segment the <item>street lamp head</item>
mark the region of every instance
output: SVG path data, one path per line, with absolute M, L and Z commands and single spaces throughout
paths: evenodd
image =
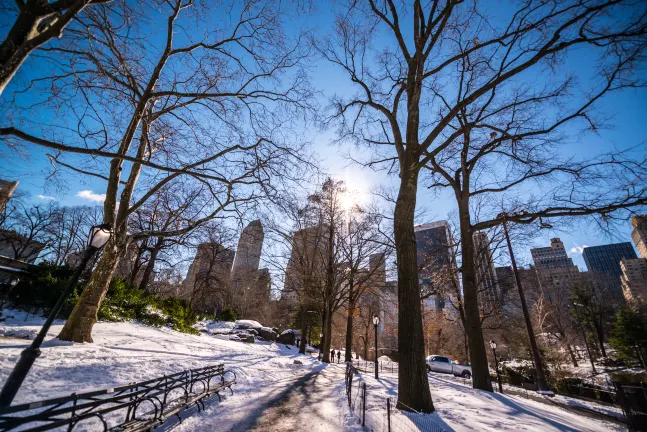
M 493 340 L 492 340 L 489 342 L 490 346 L 493 350 L 496 349 L 497 345 L 495 341 Z
M 374 315 L 373 320 L 373 324 L 376 326 L 378 326 L 380 322 L 380 320 L 378 316 L 376 315 Z
M 103 248 L 107 243 L 111 237 L 112 233 L 112 229 L 111 225 L 107 224 L 103 224 L 101 225 L 97 225 L 92 227 L 89 234 L 87 246 L 99 249 Z

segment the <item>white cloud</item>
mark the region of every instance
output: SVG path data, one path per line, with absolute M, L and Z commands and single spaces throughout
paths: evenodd
M 40 194 L 36 196 L 42 200 L 56 200 L 56 198 L 52 196 L 49 196 Z
M 572 254 L 576 254 L 579 255 L 583 253 L 583 249 L 589 246 L 587 245 L 577 245 L 569 250 Z
M 90 190 L 83 190 L 78 192 L 77 192 L 76 196 L 91 201 L 101 203 L 105 201 L 106 195 L 104 194 L 97 194 L 95 193 Z

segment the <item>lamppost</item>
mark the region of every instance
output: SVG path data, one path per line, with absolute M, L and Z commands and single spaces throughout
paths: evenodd
M 378 379 L 378 327 L 380 320 L 378 316 L 374 314 L 373 320 L 375 336 L 375 379 Z
M 597 372 L 594 364 L 594 360 L 591 352 L 586 333 L 583 326 L 581 319 L 578 312 L 578 306 L 583 306 L 580 304 L 573 301 L 573 309 L 575 313 L 580 329 L 581 329 L 585 344 L 592 368 L 593 373 L 597 375 Z
M 40 347 L 51 325 L 58 314 L 68 296 L 88 263 L 95 253 L 104 247 L 111 237 L 112 233 L 110 225 L 105 224 L 92 227 L 89 234 L 87 246 L 81 261 L 75 271 L 49 315 L 43 326 L 34 340 L 29 347 L 22 351 L 20 358 L 4 385 L 0 394 L 0 407 L 9 407 L 14 398 L 35 361 L 40 355 Z
M 521 305 L 525 320 L 532 351 L 537 377 L 537 389 L 540 391 L 549 391 L 549 388 L 546 382 L 541 357 L 535 337 L 530 316 L 526 302 L 525 297 L 517 267 L 505 220 L 509 216 L 505 213 L 501 213 L 496 217 L 503 220 L 502 225 L 508 248 L 511 262 L 520 297 Z M 543 224 L 542 227 L 549 227 L 549 224 Z
M 499 387 L 499 392 L 503 394 L 502 383 L 500 373 L 498 366 L 498 359 L 496 353 L 496 349 L 497 345 L 495 341 L 491 340 L 489 343 L 493 351 L 497 376 L 498 383 Z

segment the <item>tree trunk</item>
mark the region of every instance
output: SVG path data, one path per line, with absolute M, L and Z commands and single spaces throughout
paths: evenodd
M 346 332 L 345 351 L 345 361 L 348 362 L 352 361 L 352 351 L 353 329 L 353 317 L 355 306 L 353 299 L 353 292 L 352 288 L 353 282 L 352 280 L 349 287 L 349 297 L 348 312 Z
M 301 308 L 302 319 L 301 320 L 301 327 L 300 332 L 301 330 L 299 349 L 299 353 L 301 354 L 305 354 L 305 347 L 306 345 L 304 341 L 305 341 L 307 330 L 307 310 L 308 308 L 302 305 Z
M 596 335 L 600 348 L 603 357 L 605 358 L 607 357 L 606 350 L 604 346 L 604 333 L 601 322 L 600 324 L 597 319 L 593 318 L 593 320 L 592 320 L 594 324 Z
M 465 316 L 465 331 L 467 335 L 470 359 L 471 363 L 473 388 L 493 392 L 490 378 L 486 351 L 483 336 L 478 301 L 477 286 L 474 261 L 474 247 L 468 206 L 469 202 L 466 198 L 459 203 L 462 268 L 463 294 L 463 305 Z
M 330 357 L 331 343 L 331 320 L 332 318 L 327 307 L 324 307 L 323 316 L 323 325 L 322 332 L 324 336 L 323 339 L 323 362 L 330 363 L 331 361 Z
M 65 341 L 84 342 L 93 343 L 91 334 L 93 326 L 96 322 L 98 318 L 98 312 L 100 305 L 108 290 L 112 276 L 116 268 L 119 258 L 119 254 L 118 239 L 111 239 L 104 248 L 103 254 L 91 276 L 73 310 L 65 324 L 58 338 Z
M 572 363 L 574 367 L 578 367 L 578 364 L 570 343 L 567 342 L 566 345 L 567 350 L 571 359 Z
M 400 358 L 400 365 L 398 373 L 398 396 L 397 409 L 409 410 L 413 409 L 420 412 L 430 413 L 434 411 L 426 369 L 424 350 L 424 340 L 417 260 L 417 247 L 414 229 L 414 222 L 418 176 L 417 171 L 405 163 L 401 163 L 401 182 L 394 215 L 394 229 L 397 260 L 398 282 L 398 347 Z
M 162 247 L 164 241 L 164 237 L 158 237 L 157 241 L 151 252 L 149 259 L 140 283 L 139 288 L 143 290 L 147 290 L 148 285 L 150 281 L 150 278 L 153 272 L 157 256 Z

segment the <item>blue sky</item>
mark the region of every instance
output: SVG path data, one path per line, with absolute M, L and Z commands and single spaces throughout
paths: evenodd
M 0 165 L 0 178 L 20 180 L 19 190 L 30 195 L 33 203 L 45 202 L 52 199 L 63 205 L 100 204 L 105 185 L 101 180 L 67 174 L 58 177 L 58 183 L 46 178 L 51 168 L 44 149 L 29 145 L 26 156 L 11 154 L 3 150 Z M 573 152 L 583 156 L 593 156 L 601 152 L 638 146 L 645 152 L 647 140 L 647 89 L 638 89 L 608 96 L 599 107 L 605 114 L 612 115 L 613 128 L 601 131 L 599 136 L 587 135 L 568 145 Z M 397 179 L 385 177 L 383 172 L 373 172 L 354 165 L 347 157 L 348 151 L 356 151 L 349 147 L 332 145 L 334 131 L 322 131 L 312 126 L 308 137 L 323 166 L 332 176 L 345 180 L 350 188 L 367 195 L 372 188 L 382 185 L 394 184 Z M 570 255 L 581 268 L 586 269 L 580 253 L 570 251 L 585 245 L 597 245 L 630 240 L 630 223 L 618 226 L 618 235 L 611 239 L 587 224 L 581 224 L 566 232 L 544 231 L 544 235 L 536 240 L 536 246 L 548 245 L 550 237 L 561 237 Z M 314 60 L 311 69 L 312 83 L 322 92 L 321 105 L 325 107 L 327 98 L 334 94 L 346 94 L 354 91 L 348 77 L 338 69 L 321 60 Z M 455 208 L 452 197 L 446 194 L 434 195 L 421 187 L 418 199 L 420 209 L 426 210 L 426 219 L 416 223 L 425 223 L 435 219 L 445 219 Z M 594 77 L 590 74 L 591 63 L 584 53 L 574 53 L 565 66 L 584 76 Z M 325 1 L 318 9 L 316 23 L 319 32 L 324 33 L 333 25 L 333 13 Z M 529 250 L 519 250 L 519 260 L 526 265 L 530 262 Z M 309 20 L 290 23 L 290 29 L 295 31 L 305 25 L 311 25 Z M 29 68 L 39 66 L 34 59 L 30 58 L 23 73 L 28 73 Z M 10 97 L 15 87 L 10 86 L 4 93 L 3 98 Z M 51 113 L 44 112 L 42 121 L 46 120 Z

